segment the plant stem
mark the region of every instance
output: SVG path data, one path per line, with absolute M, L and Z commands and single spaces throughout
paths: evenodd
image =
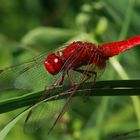
M 91 84 L 90 82 L 86 83 L 83 84 L 76 92 L 74 96 L 81 96 L 85 95 L 89 96 L 131 96 L 140 95 L 140 80 L 119 80 L 115 81 L 102 81 L 96 82 L 95 87 L 93 88 L 91 88 Z M 27 94 L 19 97 L 16 97 L 2 101 L 0 103 L 0 113 L 2 113 L 14 110 L 22 107 L 29 106 L 34 104 L 43 96 L 44 96 L 43 100 L 49 98 L 51 99 L 47 100 L 48 101 L 63 99 L 67 98 L 71 92 L 67 92 L 62 95 L 58 95 L 68 89 L 68 86 L 64 86 L 66 87 L 58 87 L 50 89 L 46 91 L 43 90 L 32 93 Z M 91 94 L 89 95 L 89 92 L 93 94 Z M 46 93 L 48 94 L 45 94 Z M 51 97 L 53 98 L 50 98 Z

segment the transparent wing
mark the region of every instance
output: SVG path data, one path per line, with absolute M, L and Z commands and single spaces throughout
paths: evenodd
M 48 51 L 46 54 L 46 52 L 34 58 L 33 59 L 18 65 L 15 65 L 1 70 L 0 73 L 0 90 L 8 89 L 13 88 L 24 89 L 28 89 L 33 90 L 37 88 L 41 88 L 45 86 L 46 85 L 49 78 L 49 74 L 46 71 L 43 65 L 43 63 L 46 58 L 48 54 Z
M 74 87 L 69 87 L 69 89 L 68 88 L 67 90 L 63 92 L 58 94 L 58 96 L 62 96 L 63 95 L 69 91 L 69 90 L 70 89 L 74 90 L 72 92 L 67 99 L 65 103 L 63 101 L 63 105 L 60 106 L 58 105 L 62 103 L 59 101 L 53 101 L 52 105 L 47 103 L 45 104 L 48 106 L 50 106 L 50 111 L 48 109 L 47 111 L 46 110 L 47 114 L 51 114 L 50 117 L 51 118 L 52 122 L 51 124 L 52 124 L 49 130 L 50 131 L 52 130 L 57 123 L 59 121 L 60 121 L 63 115 L 66 111 L 70 102 L 72 98 L 72 95 L 76 92 L 76 88 Z M 39 112 L 34 114 L 39 114 L 39 117 L 35 117 L 35 115 L 31 114 L 31 117 L 33 117 L 28 119 L 34 120 L 33 122 L 42 116 L 42 115 L 40 114 L 43 114 L 43 116 L 46 116 L 46 121 L 49 120 L 48 116 L 45 115 L 45 113 L 41 113 L 41 111 L 40 110 L 42 109 L 35 108 L 35 110 L 39 110 Z M 64 65 L 64 67 L 69 68 L 69 64 L 70 66 L 74 61 L 75 59 L 76 58 L 71 56 L 66 62 Z M 54 119 L 52 119 L 54 117 L 51 117 L 56 115 L 57 117 Z M 38 128 L 39 124 L 37 127 L 32 127 L 34 128 Z M 31 111 L 35 112 L 34 109 Z M 41 122 L 40 125 L 42 125 Z M 65 70 L 67 71 L 66 68 Z M 69 79 L 71 82 L 70 78 Z M 45 107 L 40 107 L 43 108 Z M 44 117 L 41 117 L 41 119 L 42 118 Z M 57 107 L 58 109 L 56 109 Z M 57 110 L 59 109 L 59 111 Z M 48 122 L 50 123 L 50 121 Z M 48 112 L 49 111 L 49 113 Z
M 58 117 L 58 116 L 62 110 L 66 102 L 66 99 L 57 99 L 59 100 L 54 100 L 49 102 L 45 102 L 36 107 L 32 110 L 32 112 L 31 116 L 25 125 L 25 132 L 30 133 L 34 133 L 38 131 L 40 130 L 38 129 L 45 129 L 46 131 L 46 133 L 51 132 L 52 129 L 51 129 L 54 123 Z M 82 114 L 83 116 L 88 115 L 88 117 L 92 110 L 90 107 L 92 102 L 88 99 L 86 99 L 86 101 L 84 96 L 81 97 L 77 96 L 78 97 L 73 97 L 67 108 L 68 109 L 64 112 L 67 112 L 67 118 L 66 118 L 62 116 L 55 126 L 55 129 L 60 128 L 58 129 L 62 128 L 59 126 L 63 126 L 65 122 L 65 125 L 67 125 L 72 117 L 76 115 L 77 118 L 77 116 L 83 119 Z M 71 94 L 70 92 L 69 94 L 68 99 Z M 85 112 L 86 109 L 86 114 Z M 61 131 L 60 129 L 59 131 Z
M 45 88 L 45 87 L 47 84 L 48 77 L 47 76 L 46 71 L 43 66 L 43 62 L 45 58 L 46 60 L 47 54 L 40 56 L 34 59 L 30 62 L 22 64 L 17 67 L 13 67 L 8 69 L 2 70 L 0 76 L 1 76 L 3 81 L 6 79 L 9 83 L 8 87 L 14 87 L 18 88 L 27 89 L 25 88 L 32 90 L 42 88 L 46 89 Z M 31 116 L 33 118 L 28 118 L 32 121 L 29 122 L 39 122 L 38 120 L 42 119 L 45 120 L 40 122 L 38 126 L 37 124 L 39 123 L 30 123 L 34 125 L 31 125 L 27 125 L 27 130 L 29 130 L 33 131 L 40 127 L 40 126 L 45 124 L 45 122 L 48 122 L 47 125 L 47 126 L 51 126 L 49 124 L 53 125 L 53 128 L 57 122 L 57 120 L 60 120 L 62 116 L 65 112 L 72 98 L 79 86 L 80 85 L 87 80 L 87 71 L 90 71 L 90 69 L 94 69 L 92 70 L 95 71 L 95 65 L 93 64 L 91 65 L 89 65 L 85 66 L 82 72 L 80 72 L 70 73 L 71 76 L 68 76 L 67 80 L 71 82 L 72 82 L 72 80 L 76 81 L 79 85 L 75 87 L 72 87 L 73 91 L 69 96 L 65 103 L 63 102 L 65 101 L 54 101 L 45 103 L 40 106 L 39 109 L 36 108 L 31 111 L 33 112 Z M 69 57 L 69 58 L 65 63 L 62 69 L 63 69 L 67 72 L 72 64 L 76 62 L 77 64 L 78 62 L 78 60 L 83 52 L 85 48 L 82 47 Z M 9 79 L 11 80 L 4 78 L 8 76 L 5 75 L 8 74 L 11 73 L 14 75 Z M 55 115 L 57 116 L 56 119 L 52 119 Z M 0 83 L 0 87 L 3 88 L 2 83 Z M 91 59 L 93 55 L 94 54 L 91 54 Z M 67 91 L 64 91 L 63 94 L 65 93 Z M 35 127 L 33 126 L 35 125 L 37 127 Z M 94 81 L 93 79 L 90 80 Z M 91 78 L 93 76 L 92 74 Z M 60 117 L 60 119 L 57 118 Z M 62 94 L 62 93 L 58 93 L 61 94 Z M 72 79 L 71 77 L 72 75 Z
M 25 122 L 25 132 L 29 133 L 33 133 L 37 131 L 39 129 L 44 128 L 46 129 L 46 133 L 48 132 L 57 116 L 59 113 L 64 104 L 65 101 L 63 100 L 52 100 L 54 101 L 45 102 L 40 105 L 34 109 L 33 110 L 31 116 L 27 122 L 26 124 Z

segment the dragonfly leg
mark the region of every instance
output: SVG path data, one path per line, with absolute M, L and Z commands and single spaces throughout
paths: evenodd
M 65 72 L 62 72 L 62 74 L 60 78 L 53 84 L 49 85 L 48 84 L 45 88 L 46 91 L 48 88 L 52 88 L 57 86 L 58 85 L 64 84 L 63 83 L 65 75 Z M 42 95 L 31 107 L 34 106 L 41 101 L 45 99 L 48 92 L 47 91 L 43 93 L 46 93 Z M 27 115 L 27 116 L 25 120 L 25 125 L 27 123 L 30 118 L 32 114 L 32 108 Z M 57 95 L 56 99 L 58 97 Z
M 88 70 L 77 69 L 73 69 L 76 71 L 82 73 L 82 74 L 87 76 L 87 77 L 83 82 L 87 80 L 93 75 L 94 75 L 94 78 L 91 85 L 91 88 L 94 88 L 97 76 L 97 72 Z M 89 92 L 88 95 L 91 95 L 91 92 Z
M 71 73 L 70 75 L 69 71 L 67 71 L 67 75 L 70 82 L 71 82 L 72 86 L 75 86 L 76 82 L 72 79 Z
M 79 85 L 75 85 L 69 89 L 59 94 L 58 96 L 61 95 L 66 94 L 66 93 L 71 91 L 71 92 L 64 105 L 56 119 L 53 124 L 51 128 L 49 129 L 48 134 L 51 132 L 58 122 L 62 117 L 66 111 L 67 108 L 74 94 L 80 85 L 79 83 Z
M 86 80 L 88 79 L 86 78 L 83 79 L 79 82 L 80 83 L 75 85 L 75 83 L 72 87 L 65 91 L 61 93 L 59 93 L 57 97 L 58 97 L 67 93 L 67 92 L 71 92 L 64 105 L 59 114 L 54 122 L 52 126 L 48 132 L 49 133 L 50 133 L 57 123 L 62 117 L 66 111 L 67 108 L 72 98 L 76 91 L 82 83 Z M 83 69 L 81 73 L 84 72 L 85 72 Z M 89 73 L 92 73 L 90 70 Z
M 66 72 L 62 72 L 62 75 L 61 76 L 55 83 L 47 85 L 46 87 L 45 85 L 45 90 L 51 88 L 53 88 L 59 85 L 62 85 L 64 81 L 65 73 Z
M 97 72 L 88 70 L 77 69 L 73 69 L 73 70 L 83 74 L 84 75 L 85 75 L 90 78 L 93 74 L 94 76 L 93 83 L 95 83 L 97 76 Z
M 82 83 L 86 80 L 87 80 L 88 76 L 92 74 L 95 74 L 95 72 L 90 71 L 86 71 L 86 74 L 84 75 L 87 75 L 87 78 L 82 79 L 79 83 L 80 84 L 73 84 L 73 86 L 67 90 L 61 93 L 59 93 L 57 97 L 58 97 L 67 93 L 67 92 L 71 92 L 64 105 L 59 114 L 54 122 L 52 126 L 48 132 L 49 133 L 50 133 L 57 123 L 62 117 L 66 111 L 67 108 L 72 98 L 76 91 Z M 85 70 L 79 70 L 79 73 L 80 71 L 83 75 L 85 72 Z

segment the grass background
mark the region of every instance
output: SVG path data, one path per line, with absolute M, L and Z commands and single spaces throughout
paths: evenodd
M 0 67 L 2 68 L 25 61 L 45 51 L 49 51 L 65 45 L 74 40 L 78 40 L 94 42 L 100 44 L 105 42 L 122 40 L 138 34 L 140 31 L 139 27 L 140 23 L 140 0 L 119 0 L 115 1 L 109 0 L 76 0 L 78 1 L 70 0 L 51 0 L 53 1 L 37 0 L 32 1 L 26 0 L 21 1 L 15 0 L 11 1 L 5 0 L 0 0 Z M 74 100 L 71 106 L 77 107 L 73 110 L 65 114 L 62 120 L 54 131 L 49 135 L 47 135 L 47 127 L 49 127 L 48 122 L 44 125 L 33 134 L 24 133 L 23 128 L 24 120 L 27 113 L 26 111 L 22 112 L 25 108 L 21 108 L 6 113 L 0 114 L 0 119 L 1 139 L 6 135 L 5 139 L 8 140 L 14 139 L 19 140 L 43 140 L 50 139 L 48 140 L 62 139 L 67 140 L 76 139 L 89 140 L 96 139 L 94 140 L 111 139 L 110 136 L 116 133 L 126 132 L 134 129 L 140 128 L 140 114 L 139 109 L 140 105 L 138 96 L 105 96 L 96 97 L 92 96 L 84 104 L 78 100 Z M 139 46 L 110 59 L 105 70 L 102 75 L 97 81 L 116 80 L 127 80 L 140 79 L 140 66 L 139 62 L 140 56 L 140 51 Z M 29 91 L 13 89 L 15 90 L 4 90 L 0 91 L 0 106 L 3 102 L 9 104 L 9 100 L 19 99 L 23 95 L 27 96 L 31 94 Z M 56 105 L 61 106 L 61 102 L 54 101 L 53 103 L 48 102 L 40 106 L 45 106 L 45 113 L 37 119 L 37 123 L 41 124 L 45 118 L 46 113 L 49 117 L 52 108 L 51 104 L 57 103 Z M 10 85 L 9 80 L 15 77 L 16 71 L 9 73 L 9 74 L 6 80 L 2 78 L 0 80 L 1 87 Z M 41 85 L 44 86 L 39 73 L 32 73 L 31 76 L 36 75 L 36 81 L 42 81 Z M 50 75 L 46 74 L 47 83 L 51 83 L 52 78 Z M 139 85 L 139 81 L 131 81 L 132 85 Z M 10 128 L 12 119 L 14 119 L 16 125 Z M 34 82 L 32 87 L 37 87 L 38 83 Z M 17 123 L 14 117 L 18 115 L 19 119 Z M 34 92 L 38 93 L 38 89 L 34 88 Z M 17 104 L 22 104 L 23 98 Z M 6 110 L 6 106 L 3 106 L 2 110 Z M 8 123 L 8 128 L 3 129 Z M 12 130 L 7 134 L 8 129 Z M 126 90 L 124 95 L 127 95 Z M 134 89 L 134 95 L 136 91 Z

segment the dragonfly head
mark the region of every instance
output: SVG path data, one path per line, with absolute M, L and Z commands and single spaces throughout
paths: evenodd
M 56 56 L 55 54 L 50 54 L 50 56 L 49 54 L 47 58 L 44 62 L 44 65 L 46 69 L 50 74 L 55 75 L 59 73 L 63 66 L 63 62 L 60 56 Z

